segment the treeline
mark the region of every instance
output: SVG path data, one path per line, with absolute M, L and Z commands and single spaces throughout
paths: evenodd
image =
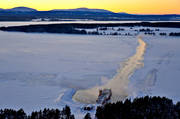
M 70 25 L 57 25 L 51 24 L 49 25 L 35 25 L 19 26 L 3 27 L 0 28 L 0 30 L 5 31 L 16 31 L 20 32 L 35 33 L 59 33 L 74 34 L 87 34 L 85 30 L 79 30 Z
M 180 36 L 180 32 L 178 33 L 174 33 L 172 32 L 168 35 L 171 36 Z
M 18 110 L 18 111 L 10 109 L 8 109 L 0 110 L 0 119 L 75 119 L 73 114 L 71 114 L 71 111 L 69 107 L 67 105 L 64 109 L 63 107 L 63 110 L 60 111 L 59 109 L 46 109 L 46 108 L 43 110 L 33 112 L 29 115 L 26 114 L 23 109 Z
M 96 119 L 180 119 L 180 102 L 177 102 L 175 105 L 172 100 L 164 97 L 151 97 L 147 96 L 145 97 L 137 98 L 132 101 L 128 99 L 124 101 L 120 101 L 116 103 L 110 103 L 103 106 L 101 106 L 97 107 L 95 115 Z M 38 111 L 33 112 L 29 115 L 28 115 L 21 109 L 17 111 L 10 109 L 8 109 L 0 110 L 0 119 L 75 119 L 74 115 L 72 114 L 71 113 L 71 109 L 67 106 L 61 110 L 57 109 L 46 109 Z M 90 113 L 87 113 L 84 117 L 83 119 L 91 119 L 91 117 Z
M 123 102 L 119 102 L 111 104 L 107 104 L 104 106 L 97 107 L 96 114 L 97 119 L 180 119 L 180 102 L 176 103 L 178 104 L 173 104 L 173 101 L 167 98 L 163 97 L 164 98 L 158 97 L 151 97 L 145 96 L 147 97 L 137 98 L 132 101 L 128 99 Z
M 153 27 L 163 27 L 176 28 L 180 28 L 180 23 L 178 22 L 159 22 L 155 23 L 147 22 L 141 22 L 139 23 L 101 23 L 103 24 L 99 23 L 96 24 L 90 23 L 85 24 L 81 23 L 74 23 L 56 24 L 39 25 L 35 25 L 19 26 L 1 27 L 0 26 L 0 30 L 5 31 L 11 31 L 28 32 L 36 32 L 43 33 L 41 32 L 54 33 L 59 33 L 76 34 L 86 34 L 88 33 L 84 30 L 78 30 L 81 29 L 88 29 L 104 27 L 116 27 L 123 26 L 132 27 L 136 26 Z M 95 32 L 94 34 L 96 34 Z
M 170 35 L 168 36 L 180 36 L 180 32 L 172 32 L 168 34 Z M 159 33 L 159 35 L 164 36 L 168 35 L 166 34 L 168 33 Z

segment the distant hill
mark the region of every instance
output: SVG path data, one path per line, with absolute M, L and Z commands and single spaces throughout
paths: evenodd
M 130 14 L 122 12 L 118 13 L 114 13 L 114 12 L 102 9 L 91 9 L 87 8 L 67 9 L 56 9 L 48 11 L 39 11 L 35 9 L 26 7 L 14 7 L 16 8 L 8 9 L 0 9 L 0 21 L 53 21 L 72 20 L 87 20 L 106 21 L 127 21 L 125 20 L 132 21 L 180 21 L 180 15 L 172 15 L 174 14 L 168 15 L 142 15 Z
M 74 11 L 87 12 L 95 12 L 108 13 L 114 13 L 112 12 L 107 10 L 101 9 L 96 9 L 82 8 L 79 8 L 75 9 L 60 9 L 50 10 L 53 11 Z
M 128 13 L 122 12 L 118 12 L 118 14 L 129 15 Z
M 36 9 L 25 7 L 14 7 L 16 8 L 8 9 L 3 9 L 2 10 L 6 11 L 17 12 L 33 12 L 38 11 Z M 1 10 L 1 9 L 0 9 L 0 10 Z
M 63 11 L 61 12 L 66 11 L 69 12 L 67 11 L 76 12 L 94 12 L 109 13 L 114 13 L 112 12 L 107 10 L 101 9 L 96 9 L 82 8 L 78 8 L 74 9 L 54 9 L 49 11 L 57 11 L 55 12 L 59 11 Z M 0 7 L 0 10 L 16 12 L 30 12 L 39 11 L 37 10 L 32 8 L 24 7 L 14 7 L 16 8 L 6 9 L 1 9 Z

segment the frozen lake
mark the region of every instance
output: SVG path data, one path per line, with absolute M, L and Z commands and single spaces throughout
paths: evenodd
M 69 104 L 69 102 L 65 100 L 66 101 L 61 102 L 61 96 L 66 92 L 73 89 L 75 90 L 88 88 L 96 85 L 100 85 L 104 82 L 100 79 L 103 77 L 111 78 L 116 72 L 120 65 L 120 62 L 123 61 L 135 53 L 136 46 L 138 45 L 136 37 L 103 36 L 74 35 L 52 34 L 39 34 L 7 32 L 0 32 L 0 82 L 0 92 L 1 96 L 0 101 L 1 108 L 23 108 L 28 111 L 36 110 L 41 108 L 48 107 L 61 107 L 61 105 Z M 72 99 L 71 95 L 69 98 Z
M 22 21 L 16 22 L 11 22 L 13 21 L 9 22 L 0 22 L 0 27 L 5 26 L 16 26 L 25 25 L 29 25 L 44 24 L 57 24 L 72 23 L 86 23 L 84 24 L 89 23 L 95 24 L 100 23 L 138 23 L 143 21 L 90 21 L 92 20 L 88 21 L 89 20 L 85 21 L 80 21 L 76 20 L 78 21 L 45 21 L 35 22 L 31 21 L 23 22 L 24 21 L 20 22 Z M 145 21 L 148 22 L 153 22 L 151 23 L 156 22 L 168 22 L 166 21 Z M 180 22 L 180 21 L 167 21 L 170 22 Z
M 71 106 L 74 113 L 81 114 L 80 107 L 84 105 L 78 102 L 73 102 L 72 97 L 76 90 L 82 90 L 92 88 L 92 87 L 106 84 L 116 74 L 118 69 L 123 65 L 120 64 L 135 54 L 138 43 L 137 37 L 133 36 L 119 36 L 87 35 L 79 35 L 34 33 L 4 32 L 0 31 L 0 104 L 1 108 L 12 108 L 16 109 L 23 108 L 25 111 L 30 112 L 34 110 L 38 110 L 46 107 L 51 108 L 60 108 L 67 104 Z M 144 66 L 134 72 L 129 78 L 129 97 L 133 97 L 148 95 L 153 95 L 166 96 L 176 101 L 180 101 L 180 90 L 179 86 L 180 82 L 179 78 L 180 76 L 180 37 L 158 36 L 145 36 L 141 34 L 143 40 L 147 45 L 143 60 Z M 161 28 L 160 30 L 164 32 L 179 31 L 179 29 Z M 8 23 L 4 24 L 7 26 L 12 25 Z

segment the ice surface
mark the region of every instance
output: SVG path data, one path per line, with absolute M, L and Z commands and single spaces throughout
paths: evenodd
M 76 100 L 85 103 L 96 103 L 96 101 L 98 98 L 98 96 L 99 90 L 110 89 L 111 89 L 112 93 L 112 95 L 110 101 L 113 102 L 122 101 L 130 95 L 133 90 L 130 90 L 129 86 L 130 80 L 129 82 L 129 78 L 133 73 L 133 72 L 142 67 L 144 66 L 143 62 L 144 56 L 143 58 L 146 48 L 146 43 L 141 39 L 139 39 L 139 45 L 136 50 L 136 53 L 131 57 L 124 61 L 122 66 L 119 70 L 118 68 L 116 75 L 112 77 L 112 79 L 106 84 L 101 86 L 97 86 L 86 90 L 78 90 L 73 97 Z
M 73 102 L 72 97 L 76 90 L 89 88 L 96 85 L 100 85 L 107 82 L 116 72 L 119 67 L 121 62 L 133 55 L 138 44 L 136 37 L 104 36 L 75 35 L 55 34 L 33 34 L 29 33 L 7 32 L 0 32 L 0 94 L 0 102 L 1 108 L 13 108 L 17 109 L 22 108 L 27 112 L 31 112 L 32 110 L 36 110 L 41 109 L 45 107 L 56 108 L 61 108 L 66 104 L 71 106 L 72 110 L 80 115 L 81 115 L 82 110 L 79 108 L 84 105 L 77 102 Z M 101 81 L 102 77 L 107 77 L 107 80 Z
M 3 26 L 14 26 L 29 25 L 44 24 L 54 24 L 69 23 L 93 23 L 91 24 L 96 23 L 94 24 L 99 23 L 137 23 L 142 21 L 96 21 L 86 20 L 88 21 L 84 20 L 86 21 L 78 20 L 76 21 L 43 21 L 37 22 L 33 21 L 21 22 L 11 22 L 13 21 L 9 22 L 0 22 L 0 27 Z
M 76 115 L 76 117 L 81 118 L 86 112 L 81 111 L 81 108 L 84 104 L 72 101 L 72 96 L 75 94 L 76 90 L 82 90 L 91 88 L 95 86 L 104 85 L 108 83 L 116 73 L 117 70 L 122 62 L 135 54 L 138 43 L 137 38 L 133 36 L 101 36 L 79 35 L 51 34 L 38 34 L 11 32 L 4 32 L 0 31 L 0 104 L 1 108 L 13 108 L 15 109 L 24 108 L 26 112 L 30 112 L 33 110 L 38 110 L 45 107 L 54 108 L 61 108 L 66 104 L 71 106 L 72 110 Z M 172 37 L 155 35 L 157 36 L 142 36 L 147 45 L 146 51 L 144 55 L 144 66 L 134 72 L 129 78 L 128 88 L 132 89 L 134 91 L 129 93 L 129 97 L 134 97 L 148 95 L 155 95 L 166 96 L 173 99 L 175 102 L 180 100 L 180 90 L 179 86 L 180 82 L 179 78 L 180 76 L 180 37 Z M 180 32 L 180 29 L 162 28 L 156 33 L 163 32 Z M 131 31 L 128 26 L 125 31 Z M 136 27 L 133 29 L 141 29 Z
M 135 96 L 152 95 L 161 96 L 165 96 L 170 98 L 174 100 L 174 102 L 179 101 L 180 101 L 180 86 L 179 88 L 180 80 L 179 81 L 180 73 L 180 62 L 179 64 L 180 58 L 180 38 L 178 37 L 146 37 L 145 43 L 146 41 L 148 45 L 147 50 L 145 54 L 144 67 L 141 69 L 136 71 L 132 77 L 131 78 L 132 81 L 135 86 L 131 87 L 136 87 L 135 91 L 139 93 L 136 94 L 134 91 Z

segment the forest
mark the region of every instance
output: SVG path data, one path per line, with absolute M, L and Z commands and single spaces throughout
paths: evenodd
M 95 117 L 98 119 L 180 119 L 180 102 L 177 102 L 175 105 L 172 100 L 165 97 L 152 97 L 146 96 L 144 97 L 136 98 L 133 100 L 127 99 L 124 101 L 120 101 L 116 103 L 110 103 L 100 106 L 97 107 Z M 46 109 L 38 111 L 33 112 L 29 115 L 26 114 L 23 109 L 16 110 L 10 109 L 6 109 L 0 110 L 0 119 L 75 119 L 74 115 L 71 112 L 71 110 L 69 106 L 65 106 L 62 110 L 56 109 Z M 91 119 L 90 111 L 89 113 L 87 110 L 87 113 L 84 117 L 84 119 Z

